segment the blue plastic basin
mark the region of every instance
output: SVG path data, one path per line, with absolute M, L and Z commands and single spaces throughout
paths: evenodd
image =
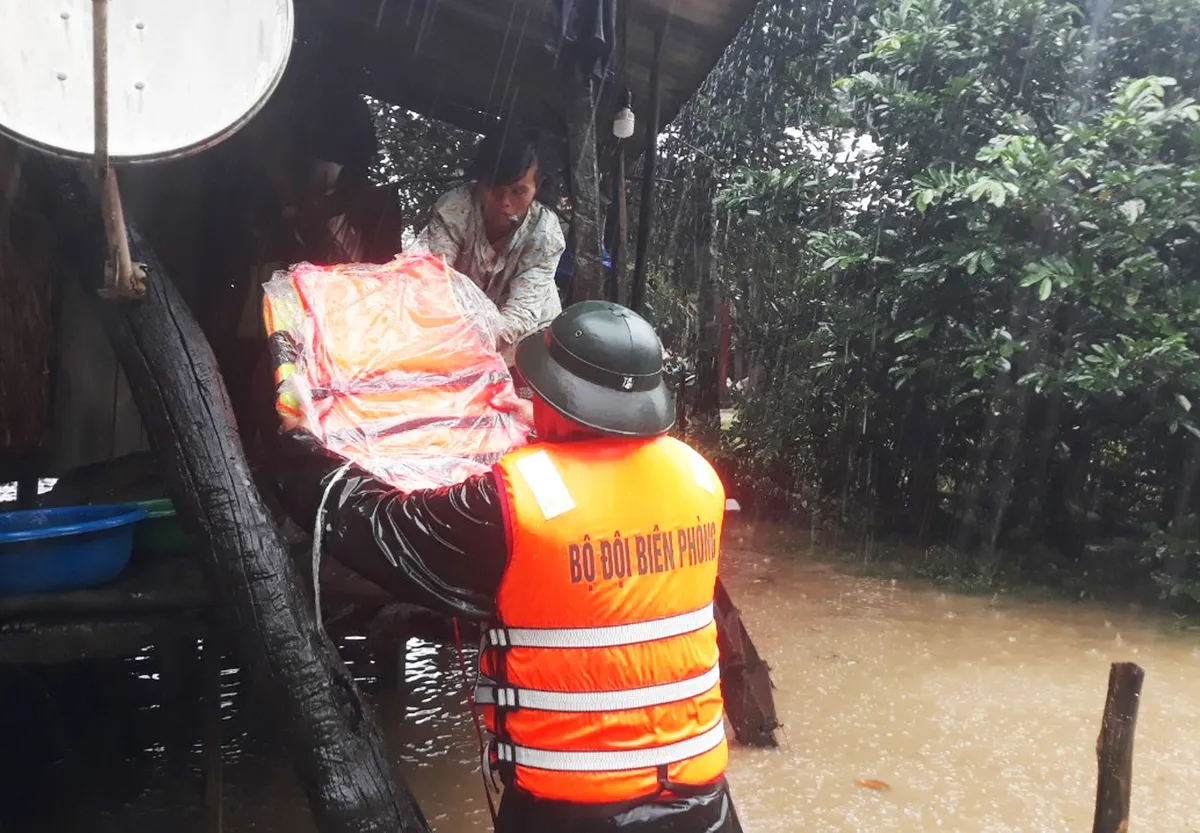
M 134 525 L 148 515 L 144 508 L 136 505 L 95 505 L 0 513 L 0 596 L 55 592 L 99 586 L 117 577 L 128 563 L 132 548 Z

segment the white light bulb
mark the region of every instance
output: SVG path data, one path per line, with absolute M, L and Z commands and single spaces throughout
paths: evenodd
M 625 107 L 618 112 L 613 122 L 613 135 L 620 139 L 625 139 L 630 137 L 634 134 L 635 118 L 633 111 L 629 107 Z

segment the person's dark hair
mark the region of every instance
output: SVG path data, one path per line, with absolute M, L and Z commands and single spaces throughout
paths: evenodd
M 532 165 L 539 162 L 538 146 L 539 140 L 536 133 L 525 130 L 514 124 L 509 123 L 498 126 L 484 136 L 476 147 L 475 156 L 466 173 L 469 178 L 489 187 L 510 185 L 520 179 Z M 545 176 L 539 164 L 539 183 Z

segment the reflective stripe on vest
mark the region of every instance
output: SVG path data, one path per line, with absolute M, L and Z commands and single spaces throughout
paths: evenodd
M 621 625 L 590 628 L 559 629 L 541 628 L 490 628 L 485 637 L 491 645 L 499 647 L 523 647 L 567 649 L 615 647 L 659 640 L 697 631 L 714 621 L 713 606 L 710 602 L 704 607 L 694 611 L 665 618 Z
M 718 664 L 700 676 L 676 682 L 638 688 L 611 691 L 570 693 L 500 686 L 493 680 L 481 676 L 475 692 L 476 702 L 483 705 L 562 712 L 604 712 L 643 708 L 683 701 L 707 692 L 720 681 L 720 668 Z
M 565 772 L 613 772 L 666 766 L 711 751 L 725 740 L 723 716 L 714 725 L 699 735 L 677 743 L 653 748 L 611 751 L 580 751 L 566 752 L 533 748 L 501 742 L 494 744 L 499 761 L 542 770 Z

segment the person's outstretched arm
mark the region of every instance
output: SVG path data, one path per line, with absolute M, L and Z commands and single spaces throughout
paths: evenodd
M 450 487 L 404 494 L 353 464 L 329 486 L 346 461 L 322 449 L 311 436 L 293 435 L 281 439 L 281 453 L 273 467 L 274 480 L 285 510 L 299 524 L 312 530 L 320 501 L 326 489 L 322 551 L 400 599 L 454 615 L 489 619 L 507 560 L 506 533 L 498 483 L 491 472 Z
M 464 245 L 463 235 L 465 226 L 462 213 L 471 209 L 469 195 L 465 200 L 459 188 L 442 195 L 437 202 L 427 225 L 419 234 L 409 253 L 418 254 L 431 254 L 441 259 L 449 266 L 453 268 Z

